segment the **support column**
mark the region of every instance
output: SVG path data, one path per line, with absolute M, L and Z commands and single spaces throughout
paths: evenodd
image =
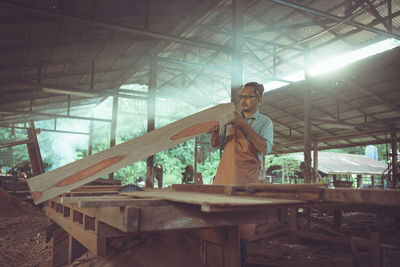
M 311 96 L 311 92 L 309 89 L 305 89 L 304 110 L 304 160 L 305 166 L 304 183 L 310 183 L 311 181 L 311 129 L 310 116 L 311 110 L 311 100 L 310 102 Z
M 196 177 L 197 171 L 197 163 L 198 153 L 197 149 L 198 145 L 198 137 L 195 137 L 194 140 L 194 146 L 193 163 L 193 173 L 194 177 Z
M 239 91 L 243 83 L 243 47 L 244 43 L 243 22 L 243 0 L 232 0 L 232 45 L 231 58 L 232 62 L 231 77 L 231 102 L 238 105 L 238 97 Z
M 68 264 L 72 264 L 73 261 L 79 257 L 85 252 L 88 250 L 78 241 L 69 234 L 68 241 Z
M 117 123 L 118 105 L 118 96 L 113 96 L 113 100 L 112 115 L 111 127 L 110 138 L 110 147 L 111 147 L 115 146 L 116 142 L 116 133 Z M 110 173 L 109 175 L 109 179 L 113 179 L 114 177 L 114 173 Z
M 311 124 L 311 90 L 308 85 L 304 90 L 304 147 L 304 160 L 305 166 L 304 179 L 304 183 L 310 183 L 311 181 Z M 304 52 L 305 77 L 307 81 L 309 78 L 309 57 L 310 57 L 308 48 L 306 48 Z
M 318 181 L 318 141 L 314 141 L 313 158 L 313 166 L 314 170 L 313 175 L 313 183 L 317 183 Z
M 341 231 L 342 227 L 342 211 L 340 210 L 334 210 L 333 213 L 333 229 L 337 231 Z
M 387 0 L 388 15 L 389 19 L 388 23 L 389 29 L 388 29 L 391 34 L 393 31 L 393 25 L 392 8 L 392 0 Z
M 93 151 L 93 138 L 94 126 L 94 122 L 92 119 L 90 122 L 89 128 L 89 132 L 88 149 L 88 155 L 92 155 Z
M 27 147 L 31 165 L 32 170 L 32 174 L 35 176 L 44 173 L 44 166 L 43 164 L 39 146 L 37 138 L 36 130 L 34 124 L 35 123 L 31 120 L 30 119 L 29 124 L 30 128 L 27 129 L 28 134 L 28 138 L 32 141 L 31 142 L 27 144 Z
M 147 128 L 147 132 L 152 132 L 155 128 L 155 118 L 156 96 L 156 89 L 157 67 L 157 60 L 153 58 L 150 64 L 149 81 L 148 92 L 147 113 L 147 117 L 148 123 Z M 153 177 L 149 178 L 153 181 L 148 181 L 147 178 L 152 172 L 153 174 L 152 169 L 154 165 L 154 155 L 151 156 L 146 159 L 147 172 L 148 172 L 146 176 L 146 187 L 154 187 L 154 184 Z
M 398 158 L 397 152 L 398 148 L 397 143 L 398 142 L 397 137 L 397 133 L 394 129 L 391 133 L 391 139 L 392 157 L 392 183 L 390 186 L 390 187 L 395 188 L 398 180 L 398 170 L 397 166 Z
M 358 189 L 361 188 L 362 182 L 362 175 L 357 175 L 357 187 Z

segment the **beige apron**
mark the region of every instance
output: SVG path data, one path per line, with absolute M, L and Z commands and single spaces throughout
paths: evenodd
M 227 138 L 226 144 L 213 184 L 220 185 L 234 184 L 257 183 L 259 174 L 260 163 L 258 158 L 257 151 L 252 143 L 249 142 L 243 132 L 237 128 L 232 128 Z

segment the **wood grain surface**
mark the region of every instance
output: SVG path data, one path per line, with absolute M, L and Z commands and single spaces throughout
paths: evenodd
M 213 207 L 245 207 L 249 208 L 251 207 L 268 206 L 273 207 L 284 206 L 302 204 L 306 203 L 305 201 L 284 199 L 259 198 L 253 197 L 229 196 L 219 194 L 209 194 L 190 192 L 121 192 L 120 195 L 129 196 L 136 198 L 150 198 L 166 200 L 174 202 L 189 204 L 200 205 L 203 211 L 209 211 L 213 210 Z
M 78 187 L 126 166 L 143 159 L 188 140 L 200 134 L 207 132 L 217 121 L 219 125 L 224 125 L 235 118 L 234 113 L 235 108 L 232 103 L 216 105 L 215 106 L 182 119 L 133 139 L 69 164 L 34 177 L 28 180 L 28 184 L 32 193 L 35 204 L 37 204 Z

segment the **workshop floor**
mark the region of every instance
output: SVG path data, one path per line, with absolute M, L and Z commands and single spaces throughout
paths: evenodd
M 49 220 L 41 210 L 9 194 L 0 187 L 0 266 L 4 266 L 11 267 L 15 266 L 44 267 L 51 266 L 51 242 L 46 244 L 45 239 L 45 229 L 49 222 Z
M 355 266 L 350 246 L 326 241 L 320 241 L 303 238 L 299 238 L 294 241 L 288 233 L 288 224 L 280 224 L 272 227 L 265 225 L 258 225 L 257 229 L 259 235 L 269 237 L 256 240 L 249 243 L 247 253 L 247 267 L 315 267 L 319 266 L 322 267 L 350 267 Z M 366 213 L 350 212 L 343 214 L 342 220 L 343 232 L 351 235 L 368 237 L 370 233 L 379 232 L 382 238 L 389 236 L 394 237 L 398 235 L 394 226 L 393 217 Z M 400 249 L 382 249 L 382 255 L 383 267 L 396 267 L 400 266 Z M 366 267 L 371 266 L 371 258 L 369 253 L 363 253 L 358 257 L 359 266 Z M 299 227 L 305 230 L 316 233 L 322 233 L 321 229 L 312 224 L 307 224 L 299 220 Z M 333 217 L 324 215 L 317 218 L 332 223 Z
M 301 238 L 294 242 L 288 234 L 288 224 L 278 224 L 276 225 L 257 225 L 258 234 L 267 237 L 250 242 L 248 246 L 247 267 L 317 267 L 349 267 L 353 266 L 353 258 L 349 246 Z M 52 242 L 45 243 L 45 229 L 50 221 L 41 210 L 15 197 L 10 195 L 0 188 L 0 266 L 29 266 L 44 267 L 51 266 L 51 260 Z M 387 217 L 363 213 L 346 213 L 343 217 L 343 230 L 366 234 L 377 231 L 386 236 L 395 231 L 393 221 Z M 109 261 L 92 255 L 89 251 L 69 266 L 101 266 Z M 384 267 L 400 267 L 400 250 L 384 250 Z M 329 216 L 323 216 L 318 219 L 329 221 L 333 219 Z M 363 260 L 366 267 L 370 262 L 367 254 Z M 181 239 L 177 242 L 184 244 L 187 240 Z M 120 256 L 113 255 L 113 261 Z M 124 260 L 127 257 L 125 252 Z

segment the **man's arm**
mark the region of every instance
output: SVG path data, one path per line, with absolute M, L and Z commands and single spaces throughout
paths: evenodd
M 251 143 L 253 144 L 257 151 L 264 155 L 266 154 L 267 150 L 267 148 L 266 139 L 261 136 L 255 132 L 253 128 L 241 117 L 239 113 L 235 112 L 235 114 L 236 118 L 230 122 L 232 125 L 232 127 L 239 128 L 243 129 L 244 133 L 249 137 Z

